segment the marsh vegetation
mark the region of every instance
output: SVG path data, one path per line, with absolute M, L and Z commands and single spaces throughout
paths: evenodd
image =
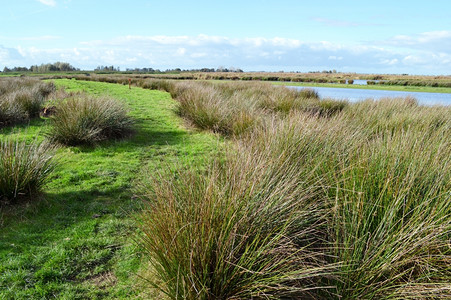
M 168 90 L 179 103 L 178 112 L 199 127 L 231 136 L 233 143 L 224 161 L 214 161 L 206 172 L 194 169 L 156 179 L 146 180 L 148 209 L 141 229 L 146 233 L 143 243 L 157 271 L 155 284 L 172 298 L 300 298 L 344 298 L 349 299 L 446 297 L 450 295 L 450 264 L 451 194 L 451 112 L 449 107 L 423 107 L 413 98 L 370 100 L 354 104 L 319 98 L 312 90 L 297 91 L 260 84 L 247 85 L 242 83 L 214 84 L 185 82 L 172 84 Z
M 85 159 L 96 160 L 98 164 L 114 157 L 119 149 L 128 154 L 120 158 L 122 169 L 106 184 L 121 181 L 125 190 L 111 190 L 85 178 L 81 169 L 79 186 L 94 184 L 90 201 L 98 203 L 97 192 L 112 200 L 117 194 L 140 201 L 138 205 L 125 202 L 134 215 L 108 219 L 137 229 L 119 231 L 123 234 L 133 235 L 138 242 L 141 259 L 139 271 L 135 261 L 134 268 L 145 279 L 139 289 L 150 295 L 175 299 L 305 298 L 310 299 L 409 299 L 445 298 L 451 296 L 451 244 L 451 108 L 445 106 L 423 107 L 413 98 L 370 100 L 355 103 L 320 98 L 315 91 L 308 89 L 298 91 L 265 83 L 178 81 L 135 79 L 134 84 L 145 89 L 156 89 L 168 92 L 176 102 L 170 102 L 169 97 L 156 105 L 139 99 L 149 92 L 169 94 L 135 88 L 130 91 L 121 78 L 111 77 L 101 81 L 120 83 L 125 85 L 79 81 L 57 81 L 62 85 L 73 85 L 102 94 L 121 90 L 114 95 L 127 99 L 137 130 L 130 142 L 124 141 L 94 142 L 101 150 L 84 150 L 84 145 L 69 148 L 74 154 L 81 149 Z M 128 253 L 104 255 L 105 263 L 98 262 L 99 269 L 64 271 L 38 282 L 93 276 L 114 270 L 110 257 L 126 261 L 131 249 L 126 247 Z M 201 131 L 194 137 L 182 130 L 176 120 L 176 114 Z M 106 290 L 115 290 L 116 296 L 126 298 L 121 292 L 125 287 L 117 283 Z M 64 187 L 64 172 L 56 170 L 59 176 L 49 178 Z M 71 288 L 56 285 L 53 292 L 62 295 Z M 76 265 L 85 261 L 67 254 L 65 261 L 74 260 Z M 102 256 L 101 251 L 91 244 L 87 249 Z M 66 165 L 67 169 L 78 165 L 74 157 Z M 51 180 L 43 186 L 44 192 L 54 184 Z M 100 106 L 104 101 L 87 97 Z M 151 111 L 166 111 L 161 115 L 151 115 Z M 109 209 L 118 209 L 121 205 L 115 202 Z M 11 273 L 14 267 L 9 265 L 3 269 Z M 14 280 L 5 276 L 1 284 Z M 123 168 L 128 161 L 134 166 Z M 48 126 L 55 126 L 50 117 Z

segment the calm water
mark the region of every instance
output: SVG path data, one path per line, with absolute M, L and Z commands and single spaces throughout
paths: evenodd
M 329 98 L 349 100 L 351 102 L 361 101 L 369 98 L 376 99 L 391 97 L 402 97 L 411 96 L 417 99 L 420 104 L 425 105 L 451 105 L 451 93 L 437 93 L 415 92 L 394 91 L 359 89 L 336 88 L 322 87 L 311 87 L 318 92 L 321 98 Z M 294 86 L 290 86 L 291 88 L 302 89 L 306 87 Z

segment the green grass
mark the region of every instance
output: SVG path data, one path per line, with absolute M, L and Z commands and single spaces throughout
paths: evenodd
M 383 90 L 394 91 L 417 92 L 442 93 L 451 93 L 451 88 L 441 87 L 414 86 L 384 85 L 364 85 L 350 84 L 328 83 L 314 83 L 292 82 L 271 82 L 272 84 L 277 85 L 292 86 L 315 87 L 345 88 L 358 89 Z
M 185 162 L 201 162 L 211 153 L 217 151 L 220 140 L 214 135 L 187 130 L 173 111 L 175 103 L 168 93 L 137 88 L 129 90 L 127 86 L 104 83 L 67 80 L 55 80 L 57 87 L 66 87 L 68 91 L 86 91 L 92 95 L 112 97 L 126 102 L 135 121 L 136 132 L 131 138 L 114 142 L 104 142 L 96 146 L 62 147 L 56 154 L 59 164 L 50 176 L 50 180 L 43 188 L 44 193 L 40 195 L 32 202 L 3 208 L 0 212 L 0 299 L 55 299 L 140 298 L 140 289 L 134 286 L 143 263 L 132 238 L 136 230 L 134 212 L 139 211 L 141 203 L 133 194 L 131 188 L 144 165 L 148 171 L 156 170 L 181 159 Z M 28 124 L 0 129 L 0 138 L 20 138 L 30 141 L 37 137 L 38 142 L 42 140 L 49 129 L 49 120 L 35 119 Z

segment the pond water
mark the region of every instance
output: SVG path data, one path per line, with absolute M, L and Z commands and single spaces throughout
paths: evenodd
M 388 97 L 401 97 L 412 96 L 418 100 L 419 104 L 426 105 L 451 105 L 451 93 L 437 93 L 415 92 L 395 91 L 360 89 L 337 88 L 321 87 L 309 87 L 317 91 L 321 98 L 330 98 L 344 100 L 348 100 L 351 102 L 355 102 L 364 100 L 370 98 L 375 100 Z M 291 88 L 302 89 L 307 87 L 295 86 L 288 86 Z
M 353 82 L 354 85 L 366 85 L 369 83 L 367 83 L 368 81 L 366 80 L 354 79 Z M 381 80 L 371 80 L 377 83 Z

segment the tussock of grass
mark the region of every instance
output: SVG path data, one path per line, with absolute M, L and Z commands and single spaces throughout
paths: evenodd
M 38 116 L 41 107 L 45 101 L 46 98 L 55 90 L 55 86 L 51 83 L 45 83 L 38 80 L 32 79 L 2 78 L 0 81 L 0 127 L 8 126 L 27 121 Z
M 326 265 L 332 262 L 341 266 L 332 273 L 340 275 L 319 283 L 319 290 L 324 286 L 334 286 L 338 295 L 348 299 L 367 298 L 405 298 L 425 298 L 432 295 L 449 295 L 449 263 L 451 259 L 449 236 L 451 204 L 451 176 L 449 131 L 447 126 L 439 128 L 433 133 L 422 132 L 412 127 L 407 131 L 395 133 L 388 131 L 377 135 L 347 121 L 344 115 L 330 119 L 319 119 L 291 114 L 289 118 L 268 122 L 264 129 L 255 132 L 245 143 L 252 146 L 252 153 L 271 151 L 273 158 L 288 157 L 290 165 L 316 170 L 311 174 L 318 178 L 323 193 L 319 194 L 329 205 L 326 237 L 329 242 L 324 244 L 324 251 L 331 258 Z M 308 181 L 309 173 L 299 172 L 298 176 Z
M 311 89 L 296 90 L 283 87 L 275 87 L 269 84 L 261 83 L 220 83 L 214 84 L 206 82 L 181 82 L 172 83 L 168 91 L 179 102 L 178 113 L 191 121 L 200 128 L 222 133 L 229 136 L 239 136 L 257 126 L 261 123 L 261 118 L 268 113 L 281 113 L 286 114 L 296 110 L 310 113 L 316 116 L 329 117 L 343 110 L 348 105 L 346 101 L 320 100 L 317 93 Z M 153 81 L 148 82 L 150 87 Z
M 83 94 L 79 94 L 58 103 L 56 109 L 57 113 L 50 118 L 52 126 L 48 134 L 51 141 L 67 145 L 92 144 L 109 139 L 119 139 L 131 134 L 132 130 L 133 120 L 127 115 L 127 111 L 124 105 L 115 99 L 104 97 L 97 98 Z
M 259 122 L 259 117 L 253 110 L 252 103 L 243 102 L 240 94 L 233 94 L 225 95 L 228 90 L 223 90 L 219 87 L 208 84 L 199 84 L 194 86 L 184 83 L 179 83 L 174 92 L 177 96 L 179 102 L 178 113 L 191 121 L 198 127 L 203 129 L 207 129 L 227 135 L 239 135 L 245 132 Z
M 146 89 L 159 90 L 170 92 L 174 89 L 175 85 L 174 82 L 172 82 L 168 80 L 161 80 L 156 79 L 152 80 L 141 80 L 137 82 L 137 85 L 142 88 Z
M 0 140 L 0 205 L 15 202 L 19 199 L 22 198 L 35 196 L 40 190 L 43 185 L 54 168 L 55 164 L 53 160 L 53 156 L 54 148 L 46 143 L 39 143 L 35 141 L 29 145 L 25 142 L 15 141 L 11 139 Z
M 416 290 L 416 298 L 424 298 L 435 288 L 449 284 L 449 264 L 451 260 L 449 244 L 449 236 L 451 204 L 451 169 L 448 162 L 451 154 L 449 143 L 444 139 L 443 132 L 433 136 L 424 133 L 409 132 L 393 136 L 380 136 L 355 151 L 347 163 L 341 159 L 343 166 L 334 181 L 336 188 L 331 189 L 330 199 L 336 198 L 332 208 L 336 212 L 333 217 L 331 227 L 336 229 L 334 253 L 342 261 L 353 262 L 342 269 L 347 276 L 343 284 L 338 284 L 341 294 L 351 298 L 375 298 L 394 297 L 403 298 L 404 293 L 410 290 Z M 430 288 L 417 291 L 418 286 L 428 284 Z
M 270 298 L 297 297 L 303 298 L 315 296 L 311 289 L 317 287 L 316 281 L 322 276 L 331 273 L 324 261 L 324 255 L 319 249 L 325 220 L 324 205 L 317 196 L 316 182 L 306 182 L 298 175 L 299 169 L 279 160 L 273 160 L 264 153 L 255 153 L 241 149 L 229 156 L 225 163 L 215 162 L 204 172 L 194 169 L 172 171 L 154 176 L 144 176 L 139 193 L 148 201 L 147 212 L 143 215 L 140 226 L 143 233 L 141 243 L 150 258 L 154 271 L 151 279 L 155 287 L 161 290 L 171 298 L 195 299 Z

